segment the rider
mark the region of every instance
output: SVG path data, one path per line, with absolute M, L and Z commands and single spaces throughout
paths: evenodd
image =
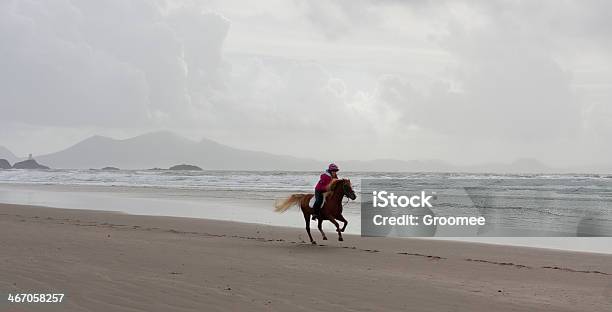
M 313 220 L 320 216 L 321 205 L 323 204 L 324 193 L 328 191 L 328 187 L 333 180 L 338 178 L 337 173 L 339 169 L 337 165 L 331 162 L 325 172 L 320 175 L 320 179 L 315 188 L 315 202 L 313 206 L 314 213 L 313 214 Z

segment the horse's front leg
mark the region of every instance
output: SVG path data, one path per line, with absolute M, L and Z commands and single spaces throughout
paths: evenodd
M 337 221 L 338 220 L 342 222 L 343 222 L 343 226 L 341 230 L 341 232 L 344 232 L 347 226 L 348 222 L 342 215 L 340 215 L 337 217 Z
M 343 241 L 343 238 L 341 232 L 342 232 L 337 221 L 333 218 L 330 218 L 330 220 L 336 227 L 337 232 L 339 237 L 338 238 L 339 241 Z
M 323 239 L 323 240 L 327 240 L 327 238 L 325 234 L 322 229 L 322 226 L 323 220 L 320 216 L 318 219 L 318 228 L 322 235 Z

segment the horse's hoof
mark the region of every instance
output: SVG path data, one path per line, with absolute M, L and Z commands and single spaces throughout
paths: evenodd
M 340 241 L 343 241 L 343 238 L 341 237 L 340 236 L 338 240 Z
M 313 245 L 317 245 L 316 241 L 311 241 L 312 246 Z
M 327 237 L 323 237 L 323 240 L 327 240 Z

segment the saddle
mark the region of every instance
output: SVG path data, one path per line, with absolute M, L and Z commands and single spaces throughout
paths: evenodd
M 315 196 L 313 196 L 310 200 L 308 205 L 309 205 L 310 208 L 313 208 L 315 201 Z M 330 192 L 326 192 L 323 197 L 323 201 L 321 205 L 321 208 L 325 205 L 326 199 L 328 195 Z

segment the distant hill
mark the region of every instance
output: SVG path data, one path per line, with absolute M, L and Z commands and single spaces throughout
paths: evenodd
M 123 140 L 119 140 L 101 136 L 94 136 L 84 140 L 64 150 L 54 153 L 37 157 L 38 160 L 54 168 L 63 168 L 80 169 L 104 167 L 110 165 L 126 169 L 167 168 L 179 163 L 185 163 L 208 169 L 247 170 L 317 170 L 323 167 L 323 163 L 315 160 L 237 149 L 206 139 L 197 142 L 179 136 L 170 132 L 154 132 Z
M 100 136 L 94 136 L 84 140 L 62 151 L 37 157 L 39 161 L 53 168 L 79 169 L 100 168 L 110 166 L 126 169 L 166 168 L 178 164 L 189 164 L 209 170 L 278 170 L 301 171 L 320 171 L 327 166 L 327 162 L 312 159 L 278 155 L 264 152 L 244 150 L 228 146 L 206 139 L 199 141 L 190 140 L 170 132 L 155 132 L 121 140 Z M 469 166 L 456 166 L 440 160 L 405 160 L 389 159 L 337 161 L 343 171 L 404 172 L 445 172 L 504 173 L 541 173 L 564 172 L 602 172 L 585 168 L 568 168 L 562 169 L 549 167 L 535 159 L 526 158 L 510 163 L 492 163 Z M 0 158 L 18 160 L 10 151 L 0 148 Z
M 11 151 L 6 148 L 2 146 L 0 146 L 0 159 L 6 159 L 8 162 L 13 163 L 19 160 Z
M 201 168 L 197 166 L 185 164 L 179 164 L 181 165 L 176 165 L 169 168 L 168 170 L 179 170 L 196 171 L 202 171 L 202 168 Z

